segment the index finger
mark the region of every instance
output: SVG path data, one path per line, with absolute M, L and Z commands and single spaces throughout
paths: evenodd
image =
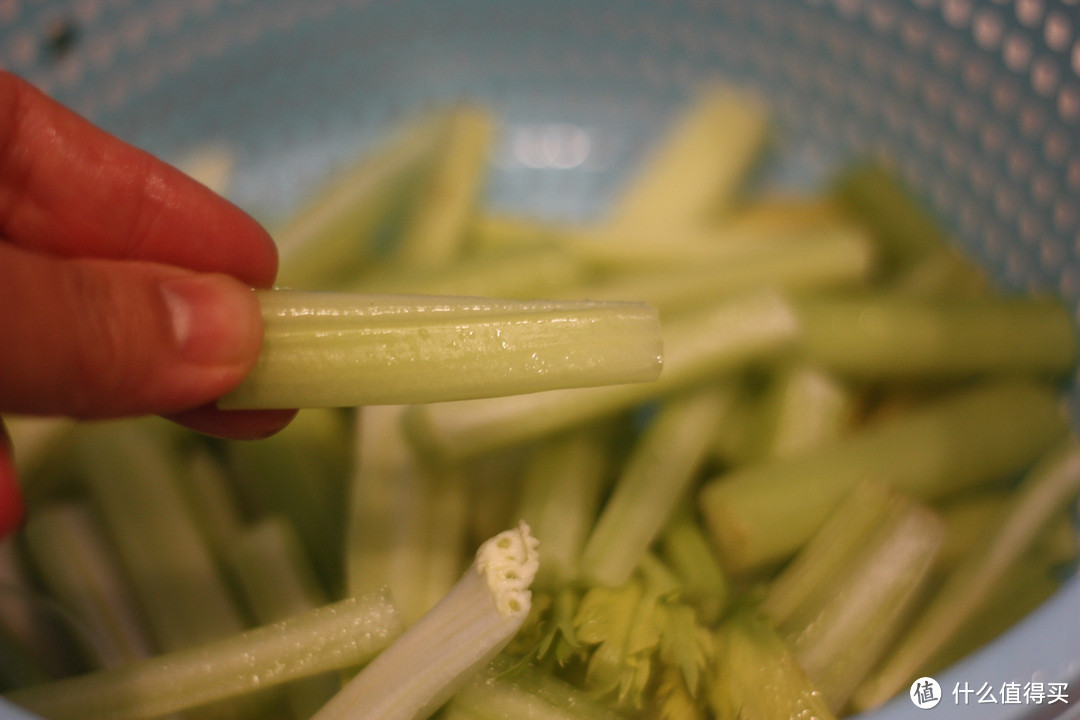
M 12 74 L 0 70 L 0 238 L 32 250 L 60 256 L 145 260 L 170 264 L 205 272 L 223 272 L 259 288 L 271 285 L 277 271 L 277 253 L 269 234 L 246 213 L 169 165 L 103 131 Z

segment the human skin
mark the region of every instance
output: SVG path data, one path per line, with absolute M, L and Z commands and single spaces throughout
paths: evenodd
M 212 402 L 236 386 L 254 364 L 262 342 L 262 323 L 252 289 L 270 287 L 277 272 L 277 251 L 268 233 L 247 214 L 171 166 L 99 129 L 12 74 L 0 71 L 0 413 L 65 416 L 80 419 L 102 419 L 157 414 L 202 432 L 230 438 L 256 438 L 272 434 L 289 422 L 294 411 L 219 411 Z M 0 431 L 0 535 L 19 523 L 21 510 L 10 443 Z

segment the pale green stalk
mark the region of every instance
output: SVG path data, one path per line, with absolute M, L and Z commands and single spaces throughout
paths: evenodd
M 520 301 L 458 297 L 350 295 L 264 291 L 259 294 L 264 320 L 264 342 L 257 364 L 241 385 L 217 402 L 223 408 L 349 407 L 361 405 L 430 402 L 535 392 L 548 389 L 651 381 L 656 378 L 661 365 L 660 328 L 656 311 L 641 303 L 602 303 L 582 301 Z
M 612 225 L 633 228 L 648 226 L 663 230 L 677 225 L 701 223 L 721 214 L 731 206 L 763 148 L 768 134 L 767 114 L 762 103 L 755 98 L 723 86 L 703 88 L 693 103 L 664 131 L 618 198 L 609 221 Z
M 312 720 L 423 720 L 431 715 L 493 658 L 512 638 L 528 615 L 531 601 L 530 586 L 537 568 L 536 542 L 523 522 L 518 528 L 499 534 L 482 545 L 473 564 L 444 598 L 354 678 L 314 716 Z
M 726 567 L 740 573 L 776 563 L 792 555 L 821 525 L 846 492 L 860 482 L 871 480 L 887 483 L 918 499 L 930 499 L 1008 478 L 1023 469 L 1068 432 L 1059 410 L 1056 392 L 1049 386 L 1018 380 L 1005 380 L 985 383 L 956 392 L 921 409 L 882 420 L 837 441 L 790 456 L 738 468 L 707 482 L 699 496 L 701 510 Z
M 668 521 L 674 509 L 698 477 L 724 410 L 721 394 L 705 389 L 667 402 L 638 439 L 607 500 L 581 554 L 581 576 L 588 583 L 616 586 L 626 581 Z
M 72 500 L 41 507 L 28 518 L 24 532 L 26 549 L 51 596 L 65 607 L 79 622 L 81 631 L 76 637 L 83 649 L 85 657 L 96 667 L 113 667 L 152 655 L 156 650 L 126 576 L 98 518 L 90 507 Z
M 1061 378 L 1071 370 L 1077 355 L 1076 333 L 1069 310 L 1057 300 L 1011 297 L 977 298 L 916 298 L 878 293 L 846 296 L 813 296 L 792 301 L 803 328 L 802 352 L 807 361 L 844 376 L 867 379 L 915 379 L 960 380 L 984 374 L 1030 374 Z
M 465 242 L 468 222 L 477 210 L 486 174 L 488 158 L 495 131 L 493 118 L 482 108 L 463 105 L 447 111 L 445 120 L 446 128 L 431 167 L 422 180 L 412 209 L 405 217 L 393 252 L 393 262 L 411 266 L 438 266 L 448 263 L 460 254 Z
M 537 588 L 554 589 L 576 580 L 582 550 L 595 521 L 602 494 L 608 485 L 610 464 L 610 432 L 606 426 L 575 429 L 551 438 L 540 444 L 532 453 L 522 481 L 521 499 L 518 512 L 529 524 L 543 548 L 544 559 L 537 576 Z
M 881 704 L 905 686 L 926 663 L 983 607 L 1013 566 L 1032 545 L 1051 519 L 1080 493 L 1080 443 L 1070 436 L 1048 450 L 1022 481 L 1011 509 L 1001 528 L 993 528 L 984 540 L 952 573 L 883 664 L 859 690 L 854 701 L 857 708 L 870 708 Z
M 611 301 L 628 300 L 644 301 L 666 313 L 692 309 L 740 293 L 765 288 L 790 291 L 804 291 L 862 285 L 868 280 L 874 267 L 874 248 L 864 234 L 847 228 L 839 228 L 815 238 L 776 239 L 758 243 L 753 252 L 745 251 L 723 258 L 724 245 L 714 246 L 712 261 L 675 244 L 673 255 L 683 252 L 687 257 L 685 262 L 656 262 L 648 268 L 617 274 L 563 290 L 563 295 Z
M 665 319 L 663 328 L 664 368 L 656 383 L 553 391 L 526 396 L 432 404 L 411 409 L 406 419 L 411 438 L 426 452 L 445 461 L 459 460 L 553 433 L 629 409 L 640 403 L 667 395 L 698 383 L 723 378 L 757 361 L 775 356 L 792 347 L 799 329 L 785 300 L 772 293 L 756 293 L 726 300 L 696 312 Z
M 204 446 L 196 445 L 188 450 L 184 475 L 180 488 L 187 501 L 187 505 L 214 555 L 221 562 L 225 562 L 236 536 L 242 531 L 243 516 L 233 482 L 222 462 Z
M 431 469 L 419 464 L 405 440 L 401 424 L 404 406 L 373 406 L 362 409 L 357 436 L 357 457 L 352 479 L 346 551 L 347 582 L 350 593 L 366 592 L 388 587 L 407 627 L 416 621 L 445 594 L 461 574 L 465 554 L 466 506 L 464 479 L 456 469 Z
M 339 170 L 280 227 L 271 231 L 282 252 L 278 286 L 308 290 L 330 289 L 352 282 L 359 272 L 377 257 L 387 234 L 411 200 L 420 177 L 429 170 L 445 128 L 440 118 L 410 124 L 384 145 Z
M 929 584 L 931 568 L 945 531 L 941 520 L 927 508 L 897 499 L 890 503 L 883 518 L 860 537 L 849 538 L 856 547 L 833 549 L 853 557 L 827 587 L 819 588 L 813 602 L 798 609 L 797 616 L 784 625 L 784 633 L 800 665 L 836 713 L 844 709 L 857 686 L 870 672 L 908 621 L 915 602 L 921 599 Z M 835 522 L 844 522 L 848 516 L 860 512 L 849 504 L 842 504 Z
M 241 631 L 245 622 L 196 520 L 188 510 L 179 485 L 184 477 L 180 462 L 159 431 L 131 420 L 80 427 L 76 442 L 90 495 L 107 527 L 159 649 L 167 651 L 190 647 Z
M 350 289 L 366 293 L 421 293 L 435 295 L 456 295 L 527 299 L 567 296 L 567 288 L 581 286 L 588 271 L 581 260 L 558 246 L 545 245 L 492 251 L 470 255 L 446 265 L 432 268 L 394 267 L 381 268 L 360 278 Z
M 347 428 L 329 409 L 303 410 L 288 427 L 273 436 L 255 441 L 230 443 L 226 449 L 228 464 L 239 490 L 254 514 L 274 514 L 288 517 L 293 523 L 322 582 L 328 590 L 340 587 L 341 582 L 347 472 L 340 448 L 347 445 Z M 338 447 L 332 452 L 325 449 L 328 439 Z
M 232 565 L 258 623 L 268 624 L 312 611 L 327 604 L 328 600 L 316 576 L 295 529 L 286 518 L 268 517 L 247 528 L 237 537 L 232 553 Z M 326 673 L 290 683 L 283 688 L 284 698 L 297 718 L 308 718 L 340 689 L 341 683 L 338 673 Z
M 135 720 L 182 711 L 335 670 L 362 665 L 380 653 L 400 632 L 400 622 L 393 606 L 384 595 L 348 599 L 275 623 L 201 645 L 160 655 L 123 666 L 34 686 L 9 694 L 6 698 L 52 720 Z
M 830 374 L 812 366 L 798 364 L 779 369 L 768 385 L 765 401 L 768 428 L 763 450 L 766 456 L 785 456 L 835 440 L 850 430 L 854 424 L 857 410 L 857 398 L 854 392 Z

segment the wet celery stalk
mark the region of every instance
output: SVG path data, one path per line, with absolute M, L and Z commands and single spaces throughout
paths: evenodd
M 656 539 L 701 469 L 714 434 L 720 422 L 723 406 L 719 394 L 706 389 L 667 402 L 638 439 L 599 516 L 581 555 L 581 577 L 587 583 L 616 586 L 626 582 L 648 549 Z
M 1015 564 L 1032 545 L 1054 516 L 1080 493 L 1080 443 L 1070 436 L 1047 450 L 1022 480 L 1008 515 L 1000 527 L 992 527 L 986 538 L 955 569 L 883 664 L 856 694 L 855 706 L 863 709 L 878 706 L 906 685 L 929 660 L 961 630 L 966 622 L 983 607 Z
M 462 460 L 501 447 L 544 436 L 629 409 L 638 404 L 679 391 L 698 382 L 706 382 L 738 371 L 750 364 L 790 349 L 797 336 L 798 327 L 786 301 L 772 292 L 757 292 L 731 298 L 694 312 L 665 319 L 663 332 L 664 368 L 656 382 L 554 391 L 525 396 L 431 404 L 412 408 L 405 419 L 411 436 L 419 448 L 442 461 Z
M 743 572 L 776 563 L 789 557 L 818 529 L 848 490 L 868 478 L 886 482 L 918 499 L 940 498 L 950 493 L 1009 478 L 1026 467 L 1067 433 L 1067 426 L 1058 409 L 1057 396 L 1052 387 L 1028 381 L 1004 380 L 983 383 L 954 393 L 922 409 L 880 421 L 832 443 L 786 457 L 737 468 L 706 483 L 699 496 L 700 509 L 728 569 Z
M 364 664 L 390 644 L 402 630 L 394 607 L 385 596 L 351 598 L 278 622 L 187 649 L 170 652 L 121 666 L 29 687 L 9 694 L 7 699 L 52 720 L 134 720 L 186 710 L 330 671 Z
M 867 379 L 962 379 L 993 373 L 1061 377 L 1071 369 L 1076 360 L 1077 348 L 1076 333 L 1068 310 L 1058 301 L 1030 298 L 917 298 L 880 294 L 806 297 L 793 301 L 803 329 L 802 350 L 806 360 L 844 376 Z
M 661 364 L 660 328 L 656 311 L 641 303 L 520 301 L 457 297 L 350 295 L 264 291 L 259 294 L 264 320 L 264 343 L 258 363 L 241 385 L 217 402 L 223 408 L 349 407 L 362 405 L 430 402 L 535 392 L 547 389 L 651 381 L 657 377 Z

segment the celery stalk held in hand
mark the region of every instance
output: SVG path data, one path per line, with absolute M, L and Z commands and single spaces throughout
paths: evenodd
M 537 542 L 523 520 L 518 527 L 496 535 L 481 546 L 472 565 L 444 598 L 371 663 L 317 713 L 311 720 L 422 720 L 433 713 L 490 661 L 511 640 L 527 617 L 531 606 L 530 586 L 538 567 Z
M 264 319 L 264 346 L 254 369 L 239 387 L 218 401 L 221 408 L 341 407 L 378 404 L 420 403 L 526 393 L 550 389 L 650 381 L 657 378 L 662 361 L 658 313 L 641 303 L 518 301 L 462 297 L 396 296 L 304 293 L 278 290 L 258 292 Z

